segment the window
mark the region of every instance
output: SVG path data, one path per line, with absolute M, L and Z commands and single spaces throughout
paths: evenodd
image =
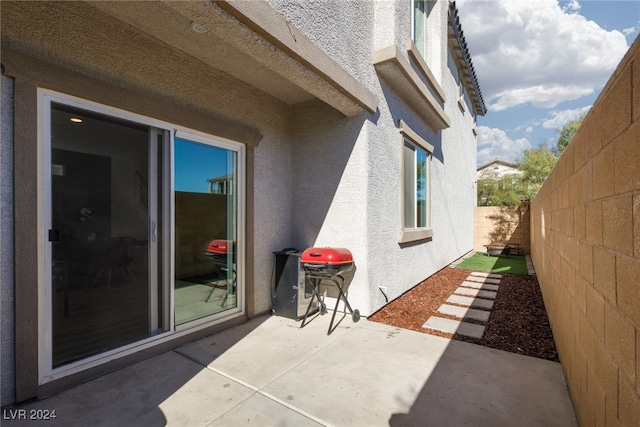
M 463 84 L 461 80 L 460 80 L 458 84 L 458 103 L 463 112 L 466 111 L 465 89 Z
M 430 171 L 431 155 L 434 147 L 412 130 L 401 119 L 400 128 L 402 136 L 402 227 L 400 243 L 428 238 L 432 237 L 430 207 Z
M 419 51 L 424 56 L 426 51 L 425 46 L 426 22 L 427 20 L 426 0 L 413 0 L 412 21 L 413 21 L 412 30 L 412 38 Z

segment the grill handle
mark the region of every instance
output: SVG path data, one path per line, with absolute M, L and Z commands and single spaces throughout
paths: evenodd
M 319 257 L 323 255 L 320 253 L 315 252 L 311 252 L 310 254 L 309 252 L 309 256 L 314 257 Z

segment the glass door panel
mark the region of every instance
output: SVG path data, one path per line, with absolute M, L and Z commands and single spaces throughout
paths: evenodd
M 154 212 L 149 212 L 150 152 L 158 149 L 153 144 L 148 127 L 60 104 L 51 103 L 51 229 L 48 236 L 51 243 L 51 264 L 52 282 L 51 303 L 52 333 L 52 367 L 57 367 L 149 337 L 157 328 L 150 319 L 157 319 L 157 308 L 150 305 L 150 217 Z
M 237 152 L 203 143 L 175 137 L 174 146 L 175 252 L 175 288 L 174 293 L 175 325 L 181 324 L 232 308 L 237 307 L 236 270 L 237 214 Z

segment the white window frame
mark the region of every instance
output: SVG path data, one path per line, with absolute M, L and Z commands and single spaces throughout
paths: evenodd
M 155 346 L 212 326 L 245 315 L 246 205 L 246 146 L 240 142 L 204 133 L 167 122 L 88 100 L 47 89 L 38 88 L 37 96 L 38 110 L 38 180 L 39 184 L 38 229 L 38 278 L 38 372 L 39 384 L 45 384 Z M 162 255 L 166 266 L 163 290 L 170 295 L 168 306 L 163 309 L 169 310 L 169 330 L 140 341 L 53 369 L 51 360 L 52 344 L 52 308 L 49 302 L 52 290 L 51 264 L 52 250 L 45 237 L 51 227 L 51 173 L 45 169 L 51 166 L 51 128 L 51 106 L 53 102 L 78 108 L 113 117 L 123 119 L 168 132 L 170 136 L 163 169 L 158 176 L 165 190 L 163 212 L 169 217 L 164 222 L 171 225 L 164 228 L 166 246 Z M 175 208 L 173 178 L 173 147 L 176 134 L 185 138 L 234 151 L 237 155 L 238 164 L 237 177 L 237 266 L 237 303 L 235 307 L 175 327 L 174 298 L 174 240 L 175 233 L 174 226 Z
M 399 123 L 401 155 L 401 201 L 400 205 L 401 231 L 398 239 L 398 243 L 405 243 L 429 239 L 433 237 L 433 232 L 431 224 L 431 161 L 434 147 L 412 129 L 401 119 Z M 405 221 L 405 173 L 409 167 L 405 163 L 404 150 L 407 143 L 416 149 L 422 151 L 427 155 L 426 188 L 427 195 L 426 200 L 426 226 L 406 226 Z M 414 181 L 418 182 L 415 170 L 416 161 L 415 156 L 411 168 L 414 172 Z

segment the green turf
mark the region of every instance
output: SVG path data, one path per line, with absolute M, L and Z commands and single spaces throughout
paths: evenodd
M 475 253 L 474 255 L 457 265 L 456 268 L 495 273 L 528 274 L 525 256 L 521 255 L 511 255 L 507 258 L 505 255 L 495 256 L 489 256 L 483 253 Z

